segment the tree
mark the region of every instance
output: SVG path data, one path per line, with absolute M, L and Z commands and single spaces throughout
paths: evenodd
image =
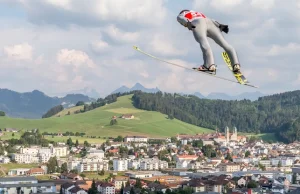
M 61 173 L 68 172 L 67 162 L 66 164 L 66 162 L 62 164 L 61 167 Z
M 13 132 L 12 134 L 13 138 L 15 135 Z
M 90 147 L 90 145 L 85 139 L 84 144 L 85 147 Z
M 130 194 L 135 194 L 134 189 L 135 188 L 131 187 L 130 192 Z
M 76 106 L 83 106 L 85 103 L 82 101 L 78 101 L 76 104 Z
M 88 194 L 97 194 L 98 191 L 97 190 L 96 184 L 94 179 L 93 179 L 91 187 L 88 191 Z
M 280 160 L 278 163 L 278 168 L 281 168 L 282 166 L 282 162 Z
M 266 167 L 260 163 L 258 165 L 261 170 L 264 171 L 266 170 Z
M 232 162 L 233 161 L 232 157 L 230 153 L 227 153 L 226 158 L 224 159 L 231 161 Z
M 142 184 L 139 178 L 135 180 L 137 181 L 136 182 L 135 187 L 141 189 L 142 189 Z
M 117 120 L 115 119 L 111 119 L 110 124 L 111 125 L 116 125 L 117 124 Z
M 118 137 L 113 140 L 115 142 L 123 142 L 123 138 L 120 134 Z
M 75 146 L 78 147 L 79 145 L 78 139 L 76 139 L 76 141 Z
M 72 139 L 69 137 L 67 141 L 67 145 L 69 145 L 71 147 L 73 144 Z
M 124 185 L 122 181 L 122 185 L 120 190 L 120 194 L 123 194 L 124 190 Z
M 193 141 L 192 146 L 195 147 L 201 148 L 203 146 L 203 142 L 200 138 L 200 140 Z
M 54 173 L 58 170 L 57 169 L 58 164 L 56 156 L 52 157 L 51 157 L 48 162 L 47 164 L 48 174 Z
M 43 118 L 48 118 L 62 111 L 64 108 L 62 105 L 58 105 L 52 108 L 46 113 L 41 117 Z
M 245 153 L 245 157 L 247 157 L 251 155 L 250 151 L 247 150 Z
M 6 115 L 5 112 L 1 111 L 0 112 L 0 116 L 5 116 Z
M 249 181 L 249 183 L 247 184 L 247 188 L 257 188 L 258 185 L 257 184 L 254 180 L 253 180 Z
M 103 167 L 99 174 L 100 175 L 102 176 L 105 175 L 105 172 Z

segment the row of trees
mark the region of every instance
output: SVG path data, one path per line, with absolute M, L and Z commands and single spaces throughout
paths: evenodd
M 52 108 L 43 115 L 42 118 L 48 118 L 62 111 L 64 108 L 62 105 L 58 105 Z
M 300 91 L 294 91 L 270 96 L 262 97 L 255 101 L 245 100 L 230 100 L 232 101 L 201 99 L 192 95 L 184 96 L 176 94 L 164 93 L 160 92 L 154 93 L 135 92 L 132 98 L 134 106 L 137 108 L 152 111 L 158 111 L 165 114 L 185 122 L 190 123 L 195 125 L 212 129 L 219 128 L 223 129 L 227 126 L 230 128 L 237 127 L 239 131 L 243 132 L 262 133 L 275 133 L 280 140 L 286 142 L 291 142 L 295 140 L 300 140 L 300 121 L 298 118 L 300 115 Z

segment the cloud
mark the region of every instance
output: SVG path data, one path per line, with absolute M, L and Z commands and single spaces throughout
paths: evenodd
M 57 54 L 57 61 L 61 64 L 68 65 L 72 65 L 77 68 L 77 67 L 84 66 L 91 68 L 95 67 L 94 61 L 90 59 L 90 58 L 85 52 L 72 49 L 73 50 L 65 49 L 61 49 Z
M 9 46 L 4 47 L 3 50 L 4 54 L 10 59 L 15 60 L 32 60 L 32 57 L 33 47 L 27 43 L 24 43 L 20 44 Z
M 292 55 L 292 56 L 298 53 L 300 53 L 300 44 L 296 43 L 290 43 L 284 46 L 280 45 L 273 45 L 270 49 L 267 54 L 270 56 L 287 56 Z
M 271 9 L 274 5 L 274 0 L 263 0 L 265 1 L 257 0 L 252 0 L 251 3 L 252 6 L 258 9 L 261 9 L 265 11 Z
M 137 41 L 137 40 L 140 36 L 138 32 L 126 32 L 121 30 L 114 25 L 109 25 L 105 30 L 106 35 L 110 37 L 114 41 L 121 43 L 129 43 Z
M 100 26 L 104 23 L 110 23 L 114 22 L 123 23 L 133 23 L 144 26 L 150 25 L 153 26 L 161 25 L 166 17 L 168 11 L 165 7 L 165 0 L 155 0 L 142 2 L 138 0 L 128 0 L 124 1 L 114 0 L 100 0 L 102 1 L 94 0 L 85 1 L 77 0 L 50 0 L 42 1 L 20 0 L 14 0 L 24 8 L 31 22 L 37 24 L 54 24 L 62 27 L 73 24 L 84 26 Z
M 102 40 L 97 40 L 91 43 L 91 44 L 93 51 L 95 51 L 97 53 L 105 52 L 109 50 L 110 47 L 108 43 Z

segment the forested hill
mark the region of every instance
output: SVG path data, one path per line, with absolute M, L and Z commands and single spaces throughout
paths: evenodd
M 195 96 L 182 96 L 175 94 L 171 94 L 159 92 L 154 94 L 148 93 L 136 92 L 133 96 L 133 103 L 136 108 L 147 110 L 156 111 L 167 114 L 185 122 L 208 128 L 214 129 L 217 127 L 223 131 L 226 126 L 231 127 L 236 126 L 239 131 L 244 132 L 267 133 L 275 132 L 278 139 L 287 142 L 291 142 L 295 140 L 300 140 L 300 91 L 293 91 L 269 96 L 261 97 L 256 101 L 251 102 L 250 100 L 233 101 L 200 99 Z

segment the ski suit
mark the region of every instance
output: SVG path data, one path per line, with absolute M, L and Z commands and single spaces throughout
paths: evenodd
M 222 34 L 222 27 L 224 26 L 228 27 L 228 26 L 221 24 L 214 20 L 207 17 L 202 13 L 190 10 L 183 10 L 177 17 L 177 21 L 182 25 L 189 28 L 193 33 L 195 39 L 200 45 L 203 54 L 204 66 L 208 68 L 212 65 L 215 64 L 213 54 L 207 38 L 208 37 L 212 39 L 228 53 L 230 59 L 233 64 L 239 64 L 238 56 L 235 50 L 224 38 Z M 227 30 L 226 34 L 228 32 L 228 28 Z

